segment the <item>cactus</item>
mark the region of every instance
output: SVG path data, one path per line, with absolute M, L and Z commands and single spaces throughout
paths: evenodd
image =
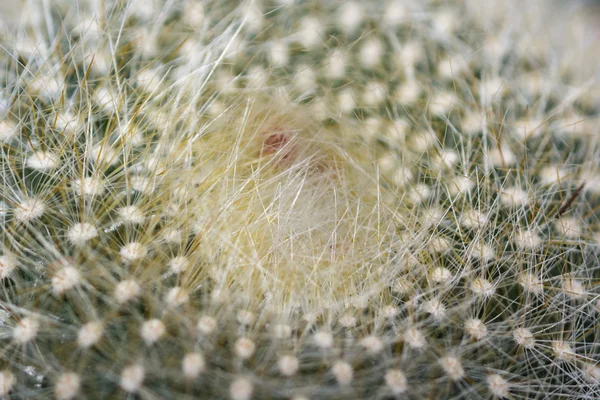
M 289 399 L 380 398 L 440 399 L 597 398 L 600 394 L 600 303 L 598 257 L 600 249 L 598 135 L 599 92 L 585 64 L 596 54 L 579 47 L 576 15 L 552 20 L 549 3 L 488 2 L 485 7 L 469 0 L 435 1 L 322 2 L 285 0 L 257 2 L 118 0 L 32 0 L 20 23 L 5 26 L 0 37 L 1 240 L 0 245 L 0 395 L 16 399 L 171 398 Z

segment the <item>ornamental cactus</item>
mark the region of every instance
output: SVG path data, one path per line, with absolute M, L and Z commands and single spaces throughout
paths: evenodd
M 0 36 L 0 218 L 0 371 L 0 395 L 18 399 L 172 398 L 287 399 L 433 398 L 438 399 L 597 398 L 600 394 L 599 194 L 598 134 L 599 92 L 587 65 L 596 53 L 581 47 L 578 14 L 553 20 L 551 3 L 440 1 L 319 2 L 286 0 L 255 2 L 134 0 L 33 0 L 19 24 L 6 24 Z

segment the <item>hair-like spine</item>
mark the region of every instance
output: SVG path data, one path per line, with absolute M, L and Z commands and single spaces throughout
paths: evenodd
M 549 5 L 508 2 L 385 0 L 367 3 L 278 0 L 260 2 L 135 0 L 31 0 L 20 24 L 7 24 L 0 35 L 0 342 L 0 395 L 15 398 L 206 398 L 255 399 L 386 398 L 439 399 L 596 398 L 600 395 L 599 262 L 598 89 L 581 63 L 592 58 L 574 44 L 577 20 L 552 20 Z

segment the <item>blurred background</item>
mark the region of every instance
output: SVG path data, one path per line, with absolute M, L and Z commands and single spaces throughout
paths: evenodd
M 575 45 L 582 46 L 589 49 L 586 54 L 599 54 L 598 59 L 600 59 L 600 0 L 548 0 L 549 7 L 553 8 L 554 17 L 558 22 L 566 15 L 573 18 L 568 21 L 567 29 L 572 30 L 580 42 Z M 38 9 L 43 4 L 47 4 L 48 0 L 0 0 L 0 29 L 13 29 L 19 25 L 19 22 L 22 17 L 22 12 L 36 4 Z M 600 63 L 593 63 L 596 65 L 584 65 L 589 62 L 589 58 L 587 58 L 579 64 L 582 72 L 593 72 L 600 79 Z M 561 43 L 568 48 L 574 44 Z M 549 22 L 547 28 L 553 27 L 553 23 Z M 156 3 L 167 0 L 152 0 Z M 362 0 L 366 3 L 374 0 Z M 74 5 L 78 0 L 71 0 Z M 390 0 L 377 0 L 386 2 Z M 187 0 L 190 1 L 202 1 L 200 0 Z M 332 0 L 320 0 L 324 2 Z M 552 39 L 557 40 L 557 36 Z
M 582 19 L 590 31 L 595 33 L 596 35 L 600 33 L 600 0 L 555 0 L 553 1 L 557 8 L 557 12 L 562 12 L 561 8 L 566 7 L 574 7 L 580 10 Z M 0 24 L 13 25 L 18 24 L 20 14 L 24 5 L 28 3 L 28 0 L 0 0 Z M 373 0 L 363 0 L 366 2 Z M 198 0 L 189 0 L 193 2 Z

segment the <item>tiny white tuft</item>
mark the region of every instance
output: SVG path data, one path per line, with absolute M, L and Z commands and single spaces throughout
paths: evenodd
M 415 328 L 409 328 L 403 335 L 404 340 L 408 346 L 414 349 L 420 349 L 424 348 L 427 344 L 426 338 L 423 333 L 419 330 Z
M 359 343 L 369 354 L 374 355 L 379 353 L 383 350 L 384 346 L 382 340 L 375 336 L 368 336 L 362 339 L 361 339 Z
M 357 320 L 353 315 L 349 314 L 346 314 L 339 318 L 339 324 L 346 328 L 350 328 L 355 326 L 357 322 Z
M 59 158 L 56 154 L 45 151 L 40 152 L 35 152 L 27 159 L 26 163 L 27 167 L 37 170 L 45 172 L 50 171 L 54 169 L 58 166 Z
M 0 370 L 0 396 L 7 396 L 12 389 L 15 383 L 16 383 L 16 379 L 12 373 L 10 371 L 6 370 L 2 370 L 1 372 Z
M 127 244 L 120 249 L 120 254 L 125 262 L 132 262 L 140 259 L 146 256 L 148 251 L 147 247 L 140 243 L 136 242 L 132 242 Z
M 352 382 L 354 372 L 352 367 L 349 363 L 342 361 L 337 361 L 332 368 L 332 372 L 337 381 L 341 385 L 348 385 Z
M 34 339 L 37 335 L 39 330 L 40 325 L 37 319 L 30 317 L 25 317 L 19 321 L 13 329 L 13 338 L 17 343 L 24 344 L 29 342 Z
M 165 297 L 166 304 L 170 307 L 176 307 L 181 305 L 185 303 L 189 300 L 189 294 L 187 290 L 181 287 L 175 287 L 170 289 L 167 293 Z
M 360 61 L 363 67 L 368 68 L 373 68 L 378 65 L 381 61 L 384 51 L 384 45 L 381 40 L 376 38 L 372 38 L 364 42 L 361 47 L 360 52 Z
M 481 277 L 477 277 L 471 282 L 470 287 L 471 291 L 476 295 L 484 298 L 488 298 L 492 296 L 495 292 L 495 285 L 486 279 Z
M 355 32 L 362 23 L 363 19 L 364 13 L 363 7 L 357 2 L 353 1 L 349 1 L 344 3 L 340 8 L 339 13 L 337 20 L 346 34 L 351 34 Z
M 346 59 L 346 55 L 343 51 L 339 50 L 334 50 L 330 55 L 328 60 L 326 73 L 328 78 L 334 80 L 341 79 L 345 77 L 346 71 L 346 67 L 347 63 Z
M 474 319 L 472 318 L 465 321 L 465 330 L 468 335 L 472 338 L 476 340 L 481 340 L 487 336 L 488 332 L 486 325 L 479 319 Z
M 442 267 L 437 267 L 432 271 L 431 275 L 431 279 L 436 283 L 441 284 L 449 284 L 453 277 L 453 275 L 451 271 L 446 268 Z
M 189 353 L 185 355 L 182 361 L 182 371 L 184 376 L 189 379 L 197 378 L 205 369 L 206 363 L 204 357 L 201 353 L 195 352 L 197 353 Z
M 231 400 L 250 400 L 252 396 L 253 390 L 254 392 L 254 387 L 251 381 L 247 378 L 237 378 L 231 383 L 229 391 Z
M 562 286 L 565 294 L 570 297 L 574 299 L 580 299 L 585 297 L 587 293 L 584 283 L 582 281 L 568 276 L 562 282 Z
M 142 224 L 145 219 L 143 212 L 136 206 L 130 205 L 131 206 L 126 206 L 118 209 L 117 212 L 122 221 L 126 223 L 138 224 Z
M 14 211 L 15 218 L 20 222 L 27 223 L 42 216 L 45 211 L 45 205 L 43 201 L 39 199 L 31 198 L 33 199 L 25 199 L 24 201 L 17 205 Z
M 53 292 L 57 295 L 59 295 L 70 289 L 71 289 L 77 285 L 81 282 L 81 276 L 79 271 L 73 266 L 68 265 L 65 266 L 55 273 L 51 280 Z
M 387 387 L 391 390 L 394 395 L 401 394 L 407 391 L 408 387 L 407 379 L 403 372 L 399 370 L 395 369 L 396 370 L 388 370 L 384 376 Z
M 328 332 L 324 331 L 320 331 L 316 333 L 315 333 L 313 337 L 315 344 L 319 347 L 323 349 L 331 348 L 333 345 L 334 341 L 333 336 Z
M 535 232 L 531 230 L 522 230 L 517 232 L 514 237 L 514 241 L 516 245 L 522 248 L 530 249 L 534 249 L 541 246 L 543 242 L 539 235 Z
M 57 380 L 55 384 L 55 392 L 57 400 L 67 400 L 72 399 L 76 397 L 80 390 L 81 385 L 80 378 L 77 374 L 72 372 L 68 372 L 61 375 Z
M 599 384 L 600 382 L 600 367 L 592 364 L 585 364 L 583 368 L 583 374 L 585 379 L 589 382 L 593 384 Z
M 462 364 L 458 358 L 452 356 L 448 356 L 440 359 L 440 364 L 445 373 L 449 376 L 451 380 L 456 381 L 464 377 L 464 370 Z
M 67 236 L 70 243 L 80 246 L 84 244 L 90 240 L 98 236 L 98 231 L 95 226 L 89 223 L 77 223 L 68 230 Z
M 292 328 L 289 325 L 285 324 L 278 324 L 274 325 L 272 330 L 274 337 L 281 340 L 282 339 L 286 339 L 290 337 L 292 332 Z
M 535 339 L 533 333 L 529 329 L 525 328 L 518 328 L 513 331 L 513 339 L 518 345 L 528 349 L 533 349 L 535 346 Z
M 583 232 L 583 227 L 581 221 L 577 218 L 573 218 L 563 217 L 555 222 L 555 228 L 558 234 L 568 239 L 576 239 L 580 237 Z
M 100 177 L 96 176 L 89 177 L 85 177 L 80 179 L 75 179 L 72 184 L 72 189 L 77 196 L 83 196 L 87 198 L 92 198 L 100 195 L 104 193 L 106 189 L 105 183 Z
M 205 335 L 208 335 L 212 333 L 216 329 L 217 325 L 217 321 L 213 317 L 207 316 L 202 316 L 199 320 L 197 324 L 197 328 L 199 332 Z
M 139 295 L 141 289 L 138 283 L 132 280 L 126 280 L 118 283 L 116 287 L 115 286 L 114 296 L 116 300 L 120 305 L 134 298 Z
M 256 345 L 251 339 L 247 338 L 241 338 L 236 341 L 235 346 L 235 354 L 242 359 L 247 359 L 251 357 L 254 353 L 256 349 Z
M 400 0 L 391 0 L 385 10 L 383 17 L 385 23 L 391 27 L 395 27 L 401 24 L 407 17 L 409 13 L 407 8 L 404 2 Z
M 307 49 L 311 49 L 317 47 L 323 40 L 323 26 L 317 18 L 312 16 L 309 16 L 302 19 L 300 23 L 300 31 L 298 36 L 301 44 Z
M 460 224 L 463 226 L 471 229 L 484 227 L 483 226 L 489 221 L 486 215 L 474 209 L 471 209 L 462 215 L 460 219 Z
M 166 331 L 166 327 L 162 321 L 158 319 L 153 319 L 144 322 L 141 327 L 140 331 L 140 335 L 144 341 L 147 345 L 151 345 L 158 341 L 162 337 Z
M 247 325 L 247 326 L 251 325 L 255 322 L 256 318 L 255 314 L 249 311 L 245 310 L 239 310 L 237 314 L 237 321 L 242 325 Z
M 519 207 L 525 205 L 529 202 L 529 193 L 517 187 L 511 187 L 503 190 L 500 195 L 500 201 L 503 205 L 511 207 Z
M 170 271 L 174 273 L 179 273 L 183 272 L 189 267 L 190 263 L 190 262 L 187 258 L 182 256 L 178 256 L 170 260 L 169 263 Z
M 121 373 L 120 380 L 120 385 L 122 389 L 128 392 L 133 393 L 138 391 L 141 387 L 145 377 L 145 369 L 140 365 L 135 364 L 124 368 Z
M 290 376 L 294 375 L 297 371 L 299 367 L 299 362 L 297 358 L 293 356 L 289 355 L 285 355 L 280 357 L 278 361 L 278 366 L 280 371 L 282 375 L 286 376 Z
M 440 320 L 444 318 L 446 314 L 446 308 L 444 304 L 440 300 L 436 299 L 432 299 L 424 303 L 422 307 L 423 311 L 427 313 L 432 315 L 435 320 Z
M 270 60 L 273 65 L 277 67 L 283 67 L 289 65 L 289 51 L 288 47 L 286 43 L 281 41 L 276 41 L 271 44 L 269 56 L 270 56 Z
M 77 340 L 79 347 L 86 348 L 90 347 L 98 342 L 102 336 L 103 332 L 103 326 L 101 322 L 96 321 L 90 322 L 82 326 L 79 331 Z
M 499 398 L 505 398 L 509 396 L 509 389 L 510 387 L 508 382 L 501 376 L 497 374 L 488 375 L 486 379 L 488 387 L 491 393 L 495 396 Z
M 9 141 L 18 133 L 16 125 L 12 122 L 7 120 L 2 120 L 4 121 L 0 121 L 0 142 L 7 142 Z
M 543 283 L 536 275 L 529 273 L 522 273 L 518 278 L 518 282 L 523 288 L 525 292 L 529 292 L 533 294 L 539 294 L 543 293 L 544 289 Z
M 557 359 L 564 361 L 569 361 L 574 359 L 575 353 L 569 343 L 562 341 L 552 341 L 552 347 L 553 351 Z
M 0 256 L 0 280 L 4 279 L 10 276 L 17 267 L 17 258 L 13 255 L 9 253 L 5 253 L 4 255 Z
M 422 89 L 418 82 L 414 80 L 409 80 L 402 85 L 396 89 L 395 96 L 394 96 L 400 105 L 411 105 L 415 103 L 421 95 Z

